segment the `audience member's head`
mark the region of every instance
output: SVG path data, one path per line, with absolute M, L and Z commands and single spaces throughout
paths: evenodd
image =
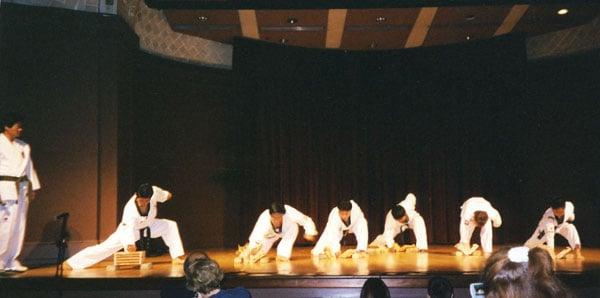
M 189 255 L 184 262 L 184 270 L 186 278 L 186 287 L 190 290 L 205 295 L 213 291 L 220 289 L 220 284 L 224 276 L 224 273 L 216 262 L 208 257 L 204 252 L 196 252 Z
M 360 298 L 387 298 L 391 297 L 389 290 L 385 283 L 381 279 L 377 278 L 368 278 L 361 289 L 361 293 Z
M 452 285 L 448 279 L 441 277 L 434 277 L 429 280 L 428 287 L 428 293 L 429 297 L 434 298 L 451 298 L 454 294 Z
M 555 275 L 553 269 L 553 261 L 550 255 L 546 250 L 539 248 L 529 249 L 525 247 L 516 247 L 512 248 L 504 248 L 492 254 L 487 261 L 483 274 L 484 288 L 487 297 L 571 297 L 570 293 L 558 279 Z

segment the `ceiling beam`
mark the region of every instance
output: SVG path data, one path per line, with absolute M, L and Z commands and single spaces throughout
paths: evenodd
M 494 34 L 494 36 L 510 33 L 516 25 L 529 8 L 529 5 L 514 5 L 509 12 L 503 22 L 498 28 Z
M 264 9 L 347 9 L 392 8 L 415 7 L 448 7 L 489 5 L 490 6 L 505 5 L 528 4 L 558 4 L 581 3 L 594 3 L 596 0 L 314 0 L 292 1 L 254 0 L 143 0 L 150 8 L 159 9 L 251 9 L 259 10 Z
M 347 13 L 347 9 L 330 9 L 328 12 L 327 33 L 326 36 L 326 48 L 339 48 L 341 44 L 342 39 L 345 26 L 345 21 Z
M 260 39 L 260 37 L 257 23 L 256 12 L 255 10 L 238 10 L 239 15 L 240 23 L 243 36 L 249 38 Z
M 422 7 L 409 35 L 404 48 L 416 47 L 421 46 L 425 40 L 437 11 L 438 7 Z

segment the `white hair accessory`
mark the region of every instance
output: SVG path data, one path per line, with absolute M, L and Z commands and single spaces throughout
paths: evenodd
M 525 263 L 529 261 L 529 259 L 528 255 L 529 249 L 528 247 L 521 246 L 519 247 L 515 247 L 511 248 L 508 252 L 508 257 L 511 262 L 520 263 Z

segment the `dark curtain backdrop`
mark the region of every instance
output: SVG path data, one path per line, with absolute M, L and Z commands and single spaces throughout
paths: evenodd
M 370 241 L 382 231 L 386 212 L 410 191 L 417 195 L 417 209 L 425 219 L 430 243 L 453 243 L 458 241 L 459 207 L 467 197 L 484 196 L 496 206 L 507 221 L 494 235 L 498 243 L 523 241 L 523 237 L 510 222 L 526 215 L 519 205 L 519 170 L 522 165 L 523 139 L 527 138 L 523 125 L 527 110 L 523 103 L 525 85 L 526 55 L 523 39 L 515 37 L 505 37 L 492 40 L 450 46 L 388 51 L 358 52 L 296 48 L 242 39 L 236 40 L 234 46 L 234 72 L 238 95 L 234 109 L 239 129 L 231 132 L 238 145 L 238 158 L 241 203 L 239 239 L 247 237 L 259 213 L 273 201 L 281 201 L 296 207 L 314 219 L 320 231 L 324 229 L 329 211 L 341 199 L 354 199 L 365 212 L 369 225 Z

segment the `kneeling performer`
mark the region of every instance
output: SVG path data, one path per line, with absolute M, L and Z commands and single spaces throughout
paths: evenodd
M 459 229 L 460 233 L 460 241 L 455 247 L 461 252 L 466 255 L 471 255 L 477 249 L 470 248 L 470 241 L 473 233 L 476 227 L 480 227 L 480 234 L 481 246 L 484 254 L 491 254 L 493 241 L 492 226 L 496 228 L 500 227 L 502 223 L 501 217 L 498 211 L 492 207 L 491 203 L 481 197 L 472 197 L 463 203 L 461 207 L 461 217 Z
M 422 216 L 415 210 L 416 202 L 415 194 L 409 193 L 404 200 L 392 208 L 387 214 L 385 224 L 384 233 L 378 236 L 369 246 L 386 247 L 389 249 L 399 246 L 395 243 L 394 238 L 399 234 L 408 229 L 412 229 L 415 235 L 416 241 L 416 248 L 420 251 L 427 250 L 428 247 L 426 227 Z
M 530 248 L 543 245 L 545 243 L 552 254 L 554 252 L 555 240 L 555 234 L 559 234 L 568 240 L 570 248 L 575 251 L 575 257 L 581 257 L 581 244 L 577 229 L 572 223 L 575 220 L 574 207 L 573 203 L 560 198 L 558 198 L 553 201 L 548 209 L 544 213 L 538 224 L 538 226 L 531 237 L 524 245 Z
M 277 247 L 277 260 L 282 261 L 286 261 L 290 259 L 293 247 L 297 237 L 299 229 L 299 225 L 305 229 L 304 238 L 310 241 L 314 241 L 318 232 L 312 219 L 291 206 L 273 202 L 268 209 L 263 211 L 259 217 L 249 238 L 249 242 L 242 250 L 235 260 L 237 262 L 253 262 L 257 261 L 266 255 L 276 241 L 282 239 Z
M 346 200 L 340 202 L 337 207 L 332 209 L 328 217 L 328 221 L 324 230 L 320 238 L 311 252 L 313 256 L 323 256 L 332 257 L 328 254 L 338 255 L 341 249 L 340 241 L 348 233 L 354 233 L 357 241 L 357 246 L 355 252 L 355 256 L 360 256 L 367 252 L 368 238 L 368 224 L 360 207 L 352 200 Z
M 103 242 L 99 244 L 84 249 L 68 259 L 65 263 L 64 269 L 83 269 L 93 265 L 112 255 L 122 249 L 124 249 L 128 252 L 132 252 L 136 251 L 135 242 L 140 239 L 141 235 L 140 230 L 150 228 L 150 233 L 152 238 L 162 237 L 169 250 L 174 265 L 182 264 L 184 260 L 184 251 L 177 224 L 175 221 L 156 218 L 157 210 L 157 202 L 162 203 L 172 198 L 171 193 L 156 186 L 145 183 L 139 186 L 137 191 L 125 205 L 122 220 L 116 231 Z

